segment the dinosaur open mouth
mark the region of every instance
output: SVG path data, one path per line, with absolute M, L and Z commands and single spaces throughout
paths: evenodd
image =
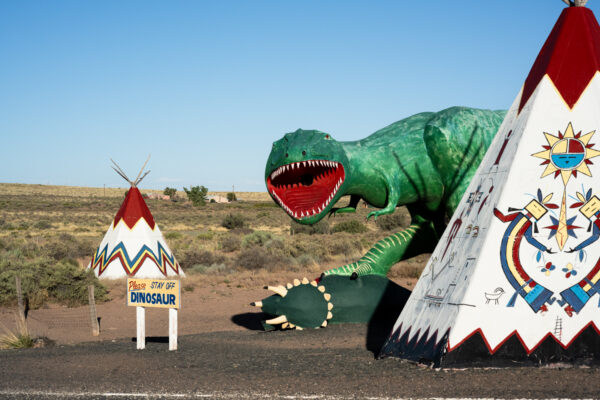
M 334 198 L 345 178 L 345 172 L 342 164 L 334 161 L 320 160 L 309 160 L 307 161 L 297 162 L 281 166 L 272 172 L 267 179 L 267 187 L 269 192 L 280 206 L 291 216 L 297 219 L 302 219 L 316 215 L 324 211 Z

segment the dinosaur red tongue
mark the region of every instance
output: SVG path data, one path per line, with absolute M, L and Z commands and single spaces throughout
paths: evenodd
M 331 202 L 345 178 L 345 173 L 342 164 L 334 161 L 320 160 L 310 160 L 285 165 L 274 170 L 267 179 L 267 187 L 269 192 L 288 214 L 296 219 L 300 219 L 316 215 L 322 212 Z

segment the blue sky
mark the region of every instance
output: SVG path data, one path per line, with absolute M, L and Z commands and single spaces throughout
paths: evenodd
M 264 167 L 272 142 L 298 128 L 323 130 L 339 140 L 355 140 L 414 113 L 460 105 L 495 109 L 508 108 L 517 94 L 537 54 L 565 4 L 558 0 L 426 1 L 36 1 L 0 1 L 0 181 L 64 185 L 124 187 L 126 183 L 108 167 L 112 156 L 130 175 L 135 175 L 149 153 L 152 157 L 148 167 L 152 171 L 141 187 L 161 189 L 167 186 L 205 185 L 211 190 L 264 191 Z M 600 2 L 590 1 L 589 7 L 599 16 Z

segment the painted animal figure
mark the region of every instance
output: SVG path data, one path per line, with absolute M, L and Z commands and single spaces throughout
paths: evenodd
M 459 107 L 452 107 L 436 113 L 428 112 L 420 113 L 394 123 L 361 140 L 346 142 L 335 141 L 330 134 L 315 130 L 299 130 L 289 133 L 274 143 L 266 165 L 265 178 L 269 194 L 294 220 L 302 224 L 314 224 L 329 214 L 354 212 L 361 199 L 379 209 L 368 214 L 367 219 L 393 213 L 398 206 L 406 206 L 413 220 L 409 227 L 379 241 L 357 262 L 328 270 L 322 276 L 322 283 L 328 275 L 348 276 L 353 279 L 368 275 L 384 276 L 395 263 L 415 255 L 432 251 L 444 230 L 447 217 L 452 215 L 502 121 L 506 112 Z M 303 326 L 291 321 L 287 312 L 297 316 L 296 310 L 291 307 L 278 309 L 277 324 L 285 318 L 288 324 Z M 340 197 L 348 195 L 350 199 L 348 206 L 341 208 L 333 208 Z M 361 296 L 359 291 L 352 296 Z

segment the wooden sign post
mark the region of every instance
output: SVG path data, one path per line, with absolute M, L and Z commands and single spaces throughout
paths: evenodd
M 137 344 L 137 349 L 145 349 L 145 307 L 169 308 L 169 350 L 177 350 L 177 325 L 178 309 L 181 308 L 180 280 L 145 279 L 127 278 L 127 306 L 136 306 Z

